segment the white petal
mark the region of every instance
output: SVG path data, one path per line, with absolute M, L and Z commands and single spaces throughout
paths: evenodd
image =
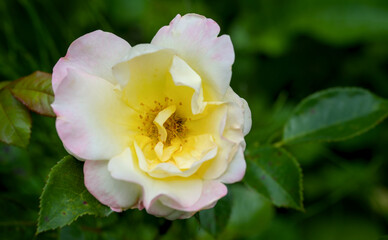
M 172 199 L 167 197 L 162 197 L 160 198 L 162 203 L 166 206 L 177 210 L 189 212 L 194 212 L 199 211 L 205 209 L 209 206 L 213 205 L 216 201 L 223 197 L 227 194 L 227 189 L 225 185 L 217 181 L 204 181 L 202 191 L 201 198 L 194 204 L 192 206 L 186 207 L 180 205 Z
M 203 94 L 202 87 L 201 82 L 202 84 L 201 78 L 187 63 L 177 56 L 174 56 L 170 70 L 171 75 L 174 82 L 176 86 L 187 86 L 193 89 L 194 91 L 192 98 L 191 105 L 192 113 L 195 114 L 201 113 L 204 109 L 206 105 L 203 101 Z
M 66 77 L 58 87 L 55 95 L 55 100 L 52 106 L 57 116 L 56 125 L 59 136 L 67 149 L 78 158 L 90 160 L 107 160 L 122 152 L 129 143 L 132 130 L 136 128 L 135 126 L 130 126 L 129 121 L 135 113 L 118 98 L 111 83 L 100 78 L 70 68 Z
M 237 151 L 233 159 L 229 164 L 228 168 L 225 172 L 218 180 L 222 181 L 221 182 L 229 184 L 241 181 L 244 176 L 246 168 L 246 163 L 244 157 L 243 149 L 241 146 Z
M 218 152 L 214 159 L 205 163 L 199 171 L 201 172 L 201 176 L 205 179 L 211 180 L 212 179 L 216 179 L 220 177 L 227 169 L 230 163 L 234 157 L 238 149 L 238 144 L 235 143 L 224 139 L 221 139 L 218 143 Z
M 120 180 L 136 183 L 140 185 L 143 189 L 143 203 L 146 209 L 149 209 L 153 200 L 161 196 L 167 196 L 175 201 L 184 207 L 191 206 L 200 198 L 203 184 L 201 179 L 195 177 L 187 178 L 171 178 L 162 180 L 153 178 L 144 173 L 136 164 L 136 161 L 132 152 L 128 147 L 123 153 L 118 156 L 111 159 L 109 163 L 108 168 L 113 178 Z
M 188 14 L 182 17 L 178 15 L 172 20 L 169 26 L 165 26 L 160 29 L 153 39 L 151 43 L 160 46 L 173 49 L 177 52 L 177 55 L 190 65 L 201 77 L 204 82 L 204 89 L 208 87 L 216 94 L 216 100 L 222 97 L 229 86 L 231 75 L 231 67 L 234 61 L 234 52 L 232 43 L 229 36 L 225 35 L 217 37 L 220 31 L 218 24 L 214 21 L 199 15 L 192 14 Z
M 108 161 L 85 161 L 84 167 L 84 171 L 85 185 L 89 192 L 101 202 L 101 203 L 110 207 L 115 211 L 119 211 L 127 209 L 137 205 L 140 198 L 141 188 L 136 184 L 118 180 L 112 178 L 108 169 Z
M 245 137 L 250 131 L 252 126 L 252 118 L 250 109 L 246 100 L 242 98 L 241 99 L 243 103 L 244 115 L 244 122 L 243 133 Z
M 248 133 L 251 126 L 251 122 L 250 111 L 244 99 L 240 98 L 237 94 L 235 94 L 231 88 L 228 88 L 224 99 L 227 110 L 226 114 L 224 117 L 224 123 L 220 125 L 220 137 L 218 142 L 219 146 L 219 150 L 215 159 L 208 162 L 209 166 L 203 174 L 205 179 L 212 179 L 221 177 L 221 175 L 228 173 L 225 178 L 225 183 L 238 181 L 244 176 L 246 165 L 243 152 L 245 148 L 244 134 Z M 233 164 L 233 167 L 229 166 Z
M 119 62 L 123 61 L 128 54 L 131 47 L 127 42 L 114 34 L 99 30 L 84 35 L 76 40 L 71 44 L 65 57 L 61 58 L 54 67 L 52 77 L 52 83 L 54 92 L 56 92 L 57 88 L 65 77 L 66 77 L 68 68 L 74 68 L 102 78 L 109 81 L 114 84 L 117 83 L 112 73 L 112 67 Z
M 242 98 L 237 95 L 232 89 L 233 88 L 228 88 L 228 89 L 224 97 L 224 102 L 229 102 L 230 108 L 228 116 L 228 122 L 229 128 L 238 129 L 242 131 L 244 136 L 248 134 L 250 130 L 252 125 L 251 112 L 249 107 L 246 101 Z
M 154 200 L 147 212 L 156 216 L 161 216 L 166 218 L 170 220 L 181 219 L 185 219 L 190 217 L 194 215 L 198 211 L 214 207 L 214 206 L 219 199 L 225 196 L 227 192 L 227 188 L 221 183 L 214 181 L 205 181 L 201 197 L 195 204 L 189 207 L 182 207 L 172 199 L 171 199 L 166 196 L 162 196 Z

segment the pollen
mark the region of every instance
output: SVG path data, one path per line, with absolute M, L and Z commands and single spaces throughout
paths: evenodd
M 173 108 L 182 107 L 182 101 L 174 105 L 174 100 L 168 97 L 164 97 L 164 101 L 160 102 L 155 100 L 152 106 L 148 106 L 143 103 L 140 103 L 141 108 L 141 112 L 138 116 L 140 121 L 140 126 L 136 129 L 140 130 L 141 134 L 146 136 L 152 139 L 153 144 L 157 144 L 161 139 L 161 129 L 158 129 L 158 125 L 154 122 L 159 113 L 173 105 L 177 107 Z M 168 115 L 163 123 L 164 133 L 163 135 L 167 134 L 162 141 L 166 146 L 169 146 L 173 140 L 178 138 L 182 143 L 188 131 L 186 124 L 187 119 L 179 113 L 179 111 L 174 110 L 171 115 Z
M 170 144 L 172 140 L 176 138 L 183 139 L 184 139 L 185 136 L 187 132 L 187 128 L 185 125 L 186 119 L 179 116 L 179 115 L 175 113 L 164 123 L 163 127 L 164 126 L 167 132 L 167 138 L 166 143 L 169 144 Z

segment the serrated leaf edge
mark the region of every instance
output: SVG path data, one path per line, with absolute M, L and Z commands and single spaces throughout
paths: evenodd
M 50 228 L 42 230 L 40 228 L 39 223 L 41 222 L 42 218 L 41 212 L 42 206 L 42 198 L 46 190 L 48 183 L 49 183 L 52 171 L 55 167 L 57 167 L 60 162 L 67 158 L 74 158 L 70 155 L 64 157 L 60 160 L 51 168 L 49 173 L 47 177 L 47 180 L 44 187 L 43 188 L 42 193 L 39 198 L 39 208 L 37 226 L 37 231 L 36 229 L 35 236 L 36 236 L 41 233 L 44 232 L 55 229 L 65 227 L 63 226 L 68 226 L 79 218 L 85 215 L 96 215 L 94 214 L 89 212 L 85 212 L 79 215 L 67 223 L 59 226 L 55 228 Z M 111 210 L 106 216 L 110 214 L 112 212 Z
M 36 71 L 28 75 L 15 80 L 15 81 L 10 82 L 4 87 L 9 88 L 9 89 L 13 96 L 25 106 L 30 110 L 41 115 L 49 117 L 56 117 L 55 113 L 51 114 L 49 113 L 45 113 L 38 111 L 35 109 L 29 107 L 22 98 L 15 93 L 14 90 L 21 90 L 37 92 L 41 94 L 47 95 L 53 97 L 54 97 L 54 94 L 49 93 L 51 92 L 40 91 L 35 89 L 25 88 L 15 88 L 16 85 L 24 79 L 33 75 L 43 74 L 44 75 L 48 75 L 52 76 L 51 74 L 46 72 L 40 71 Z
M 12 94 L 14 98 L 15 98 L 31 111 L 44 116 L 51 117 L 56 117 L 55 113 L 52 113 L 54 114 L 39 111 L 33 108 L 30 108 L 27 103 L 14 92 L 13 89 L 10 89 L 10 91 Z

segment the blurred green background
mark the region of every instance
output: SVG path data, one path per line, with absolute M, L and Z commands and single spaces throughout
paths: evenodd
M 0 0 L 0 81 L 13 80 L 39 70 L 50 72 L 58 59 L 65 54 L 70 43 L 81 35 L 97 29 L 109 31 L 125 39 L 132 45 L 149 42 L 160 27 L 167 25 L 176 14 L 199 13 L 215 20 L 221 27 L 221 33 L 230 35 L 235 48 L 236 58 L 233 68 L 232 86 L 239 95 L 247 99 L 253 113 L 253 125 L 251 133 L 247 137 L 247 152 L 261 144 L 272 142 L 281 136 L 281 128 L 295 105 L 305 97 L 316 91 L 335 86 L 358 86 L 366 88 L 380 96 L 388 98 L 388 0 L 382 0 L 238 0 L 223 0 L 209 1 L 201 0 L 165 1 L 149 0 L 137 1 L 117 0 L 65 1 L 43 0 Z M 296 145 L 286 148 L 297 157 L 303 169 L 304 183 L 305 213 L 287 209 L 273 209 L 265 200 L 238 184 L 229 189 L 241 199 L 233 209 L 233 220 L 223 238 L 235 239 L 284 240 L 373 240 L 388 233 L 388 123 L 386 121 L 365 134 L 341 143 Z M 50 168 L 66 154 L 56 134 L 54 124 L 55 120 L 33 114 L 33 124 L 31 142 L 27 150 L 0 144 L 0 239 L 211 239 L 210 235 L 200 228 L 195 218 L 171 222 L 133 210 L 120 214 L 112 214 L 107 218 L 82 217 L 69 227 L 35 236 L 39 196 Z M 257 209 L 254 216 L 249 215 L 251 207 Z

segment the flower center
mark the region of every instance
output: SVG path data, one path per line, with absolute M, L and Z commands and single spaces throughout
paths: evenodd
M 140 121 L 141 125 L 137 127 L 142 133 L 142 134 L 150 138 L 154 143 L 161 142 L 165 144 L 170 145 L 174 139 L 178 139 L 182 142 L 187 132 L 187 128 L 184 123 L 188 120 L 177 113 L 177 107 L 174 103 L 172 99 L 165 97 L 165 101 L 162 103 L 158 101 L 154 101 L 154 108 L 147 107 L 142 103 L 140 104 L 145 110 L 143 114 L 139 114 Z M 176 105 L 182 106 L 181 101 Z
M 165 141 L 166 143 L 170 144 L 172 140 L 176 138 L 183 139 L 184 139 L 185 136 L 187 132 L 187 127 L 185 126 L 186 118 L 180 117 L 175 111 L 166 121 L 163 125 L 166 130 L 167 134 L 167 137 Z

